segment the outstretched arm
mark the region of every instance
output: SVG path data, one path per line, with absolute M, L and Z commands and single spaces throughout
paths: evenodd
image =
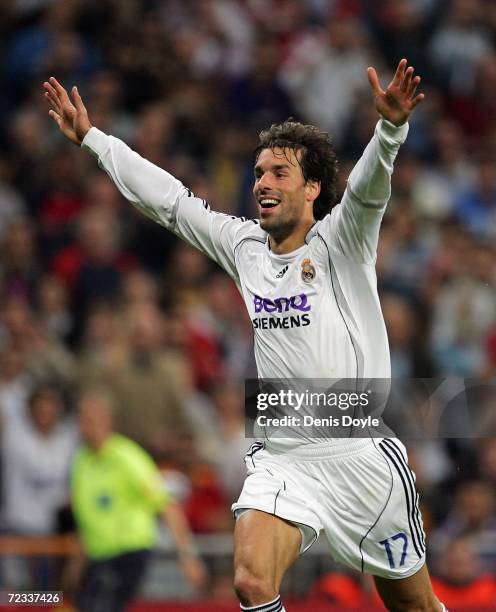
M 419 76 L 414 76 L 414 67 L 407 67 L 407 59 L 402 59 L 398 65 L 395 75 L 385 91 L 381 87 L 376 71 L 373 67 L 369 67 L 367 72 L 376 108 L 382 119 L 377 126 L 374 137 L 367 147 L 362 157 L 356 165 L 348 180 L 349 190 L 364 204 L 382 208 L 390 198 L 390 181 L 393 169 L 393 163 L 400 146 L 406 138 L 408 131 L 407 121 L 415 107 L 423 100 L 424 94 L 416 94 L 416 90 L 421 80 Z
M 381 117 L 375 129 L 374 135 L 349 177 L 347 187 L 342 201 L 334 210 L 329 220 L 329 241 L 343 254 L 361 263 L 371 263 L 375 261 L 380 225 L 383 214 L 391 192 L 391 178 L 395 158 L 408 133 L 408 119 L 415 108 L 424 98 L 424 94 L 415 94 L 421 78 L 414 75 L 414 67 L 407 67 L 407 60 L 403 59 L 399 62 L 395 75 L 386 90 L 382 89 L 375 69 L 370 67 L 367 72 L 376 107 Z
M 99 166 L 106 171 L 124 197 L 146 215 L 200 250 L 215 261 L 237 280 L 234 252 L 238 231 L 245 220 L 213 212 L 205 201 L 197 197 L 178 180 L 167 172 L 143 158 L 120 140 L 106 134 L 91 125 L 86 108 L 75 86 L 71 91 L 72 101 L 66 89 L 52 76 L 44 85 L 45 95 L 50 107 L 49 114 L 67 138 L 88 151 L 97 158 Z

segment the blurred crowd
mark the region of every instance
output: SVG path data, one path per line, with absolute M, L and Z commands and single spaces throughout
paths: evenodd
M 340 158 L 341 188 L 370 137 L 377 119 L 364 69 L 374 64 L 385 85 L 402 56 L 420 73 L 426 99 L 411 119 L 410 133 L 395 166 L 391 201 L 383 223 L 377 263 L 379 288 L 391 346 L 393 376 L 421 378 L 449 376 L 491 379 L 496 367 L 496 3 L 480 0 L 125 0 L 2 0 L 0 7 L 0 113 L 0 395 L 3 532 L 23 534 L 53 533 L 60 528 L 60 508 L 68 504 L 67 475 L 78 437 L 74 406 L 78 391 L 92 383 L 106 385 L 117 397 L 116 428 L 152 452 L 196 532 L 213 533 L 232 528 L 229 505 L 241 489 L 244 473 L 243 379 L 256 376 L 252 353 L 252 330 L 240 297 L 228 277 L 201 255 L 131 209 L 91 158 L 64 140 L 49 117 L 40 84 L 53 74 L 67 87 L 77 84 L 95 126 L 126 141 L 143 156 L 174 174 L 218 211 L 254 217 L 252 154 L 260 130 L 289 116 L 319 125 L 331 133 Z M 427 441 L 409 443 L 431 547 L 433 572 L 448 584 L 464 585 L 496 573 L 496 439 Z

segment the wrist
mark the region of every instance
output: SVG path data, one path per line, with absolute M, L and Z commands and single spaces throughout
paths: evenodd
M 198 553 L 197 549 L 193 546 L 189 546 L 189 547 L 182 549 L 178 550 L 177 554 L 181 562 L 189 561 L 189 560 L 198 558 Z
M 93 127 L 90 123 L 88 125 L 81 129 L 76 132 L 76 134 L 79 140 L 81 145 L 84 140 L 84 139 L 87 134 L 92 128 Z
M 394 121 L 391 119 L 389 119 L 383 115 L 384 114 L 379 113 L 380 118 L 384 123 L 392 128 L 399 128 L 407 124 L 408 122 L 408 117 L 405 117 L 403 120 L 399 121 Z
M 396 125 L 383 117 L 382 116 L 377 125 L 376 131 L 377 135 L 382 142 L 392 145 L 400 145 L 405 141 L 409 131 L 409 124 L 406 122 L 399 126 Z
M 103 132 L 94 126 L 87 131 L 83 140 L 80 145 L 82 149 L 88 150 L 97 160 L 104 153 L 108 146 L 108 136 Z

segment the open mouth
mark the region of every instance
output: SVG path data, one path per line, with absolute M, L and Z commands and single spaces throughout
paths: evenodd
M 259 204 L 262 209 L 265 210 L 273 208 L 279 204 L 281 202 L 277 199 L 273 198 L 260 198 L 259 200 Z

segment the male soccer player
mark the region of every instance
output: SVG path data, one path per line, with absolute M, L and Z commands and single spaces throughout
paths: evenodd
M 390 363 L 387 337 L 376 288 L 375 260 L 380 222 L 390 195 L 390 180 L 395 156 L 408 131 L 407 119 L 424 95 L 415 93 L 420 79 L 403 58 L 387 90 L 382 90 L 374 67 L 367 71 L 379 118 L 373 138 L 351 174 L 342 202 L 335 204 L 336 158 L 328 135 L 311 126 L 288 121 L 262 132 L 256 153 L 254 191 L 259 210 L 260 221 L 240 219 L 211 211 L 207 202 L 199 198 L 168 173 L 145 160 L 119 140 L 93 128 L 77 88 L 72 89 L 72 102 L 64 88 L 52 77 L 44 84 L 52 118 L 71 141 L 92 153 L 122 193 L 134 206 L 215 260 L 236 281 L 254 325 L 255 351 L 260 379 L 321 378 L 390 378 Z M 278 592 L 284 573 L 324 530 L 334 558 L 353 568 L 372 574 L 384 603 L 390 610 L 443 611 L 432 590 L 425 562 L 425 543 L 416 490 L 403 445 L 395 439 L 348 439 L 292 440 L 271 438 L 254 444 L 246 457 L 248 476 L 239 500 L 232 506 L 237 519 L 235 530 L 235 589 L 243 610 L 278 612 L 284 609 Z

